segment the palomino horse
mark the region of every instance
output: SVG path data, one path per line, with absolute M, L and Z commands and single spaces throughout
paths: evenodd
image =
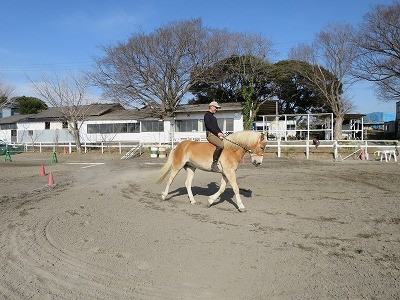
M 245 153 L 249 152 L 254 166 L 259 166 L 262 162 L 266 143 L 264 134 L 253 131 L 241 131 L 232 134 L 225 138 L 224 143 L 224 148 L 219 160 L 219 166 L 222 177 L 219 190 L 208 198 L 209 206 L 224 192 L 228 181 L 231 185 L 236 197 L 236 201 L 239 211 L 244 211 L 245 209 L 240 196 L 236 176 L 236 171 L 241 160 Z M 160 184 L 170 171 L 170 175 L 165 189 L 161 196 L 164 201 L 168 194 L 169 188 L 175 177 L 182 168 L 186 169 L 187 175 L 185 184 L 188 193 L 189 199 L 192 204 L 196 203 L 191 190 L 193 176 L 196 169 L 199 169 L 210 172 L 213 154 L 215 146 L 209 143 L 191 141 L 187 140 L 180 143 L 175 148 L 170 154 L 167 161 L 160 172 L 159 178 L 155 181 Z

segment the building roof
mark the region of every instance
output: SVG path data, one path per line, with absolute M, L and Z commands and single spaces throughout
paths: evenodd
M 344 120 L 356 119 L 360 119 L 364 117 L 366 115 L 364 114 L 345 114 L 343 118 L 344 118 Z
M 373 113 L 368 113 L 364 118 L 364 124 L 384 124 L 384 122 L 394 121 L 396 119 L 396 115 L 395 113 L 383 112 L 371 112 Z
M 79 109 L 85 117 L 85 120 L 89 121 L 112 120 L 156 120 L 160 119 L 157 113 L 150 107 L 146 107 L 139 109 L 125 109 L 119 104 L 92 104 L 90 105 L 83 106 Z M 24 115 L 17 115 L 10 117 L 0 119 L 0 124 L 7 124 L 19 122 L 33 122 L 58 119 L 64 119 L 63 115 L 59 108 L 51 107 L 36 114 Z M 200 112 L 208 111 L 208 104 L 190 104 L 188 105 L 179 105 L 175 111 L 177 113 Z M 223 103 L 222 105 L 221 111 L 242 111 L 242 103 L 234 103 Z
M 264 115 L 274 115 L 279 114 L 279 109 L 277 106 L 278 101 L 268 100 L 261 105 L 257 115 L 261 116 Z
M 25 119 L 28 117 L 32 116 L 31 114 L 25 115 L 20 114 L 16 114 L 8 117 L 2 118 L 0 118 L 0 124 L 11 124 L 16 123 Z
M 15 115 L 8 117 L 0 118 L 0 124 L 10 124 L 19 122 L 21 123 L 26 122 L 30 122 L 59 119 L 66 119 L 59 108 L 52 107 L 35 114 L 19 115 Z M 89 105 L 84 105 L 80 107 L 78 113 L 88 118 L 102 116 L 112 112 L 121 111 L 125 111 L 121 104 L 91 104 Z
M 102 120 L 138 120 L 149 119 L 158 120 L 159 118 L 153 113 L 151 109 L 145 108 L 141 109 L 129 109 L 117 110 L 109 112 L 109 113 L 97 116 L 90 116 L 84 119 L 87 120 L 93 121 Z
M 95 116 L 100 116 L 116 110 L 125 110 L 120 104 L 91 104 L 89 105 L 85 105 L 81 106 L 77 109 L 77 113 L 82 116 L 85 116 L 85 119 Z M 30 122 L 47 120 L 58 119 L 65 119 L 64 115 L 60 108 L 52 107 L 35 114 L 30 115 L 23 120 L 20 120 L 20 122 Z M 68 110 L 70 107 L 65 107 L 64 109 Z

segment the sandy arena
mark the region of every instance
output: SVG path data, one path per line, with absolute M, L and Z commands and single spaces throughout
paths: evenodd
M 160 195 L 166 184 L 152 184 L 165 159 L 151 158 L 146 155 L 131 160 L 121 160 L 118 154 L 80 155 L 58 154 L 58 163 L 50 164 L 51 154 L 42 154 L 20 154 L 12 156 L 13 162 L 0 161 L 0 218 L 1 222 L 0 251 L 0 299 L 400 299 L 400 164 L 396 162 L 349 160 L 334 163 L 332 159 L 317 160 L 265 157 L 262 166 L 255 168 L 248 161 L 236 171 L 243 202 L 247 209 L 246 213 L 239 213 L 233 202 L 233 192 L 229 185 L 217 205 L 207 208 L 207 197 L 217 191 L 221 175 L 197 171 L 193 183 L 193 192 L 198 205 L 190 205 L 184 185 L 184 170 L 176 177 L 166 201 L 161 201 Z M 43 164 L 48 175 L 52 171 L 55 185 L 47 187 L 49 176 L 40 176 Z

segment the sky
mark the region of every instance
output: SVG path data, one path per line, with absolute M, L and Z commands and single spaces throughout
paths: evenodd
M 201 18 L 205 26 L 213 28 L 226 29 L 230 31 L 261 34 L 273 43 L 276 54 L 270 58 L 272 62 L 287 59 L 290 49 L 300 43 L 311 43 L 315 38 L 316 34 L 329 24 L 348 23 L 357 26 L 362 20 L 364 14 L 371 11 L 376 4 L 391 4 L 392 0 L 281 0 L 277 1 L 265 0 L 242 1 L 230 0 L 182 0 L 116 0 L 112 1 L 94 0 L 81 1 L 77 0 L 62 1 L 0 0 L 0 78 L 6 83 L 14 87 L 13 96 L 37 96 L 32 89 L 29 78 L 39 80 L 41 74 L 51 74 L 55 72 L 61 76 L 67 72 L 91 71 L 93 64 L 93 58 L 105 56 L 102 47 L 129 40 L 131 34 L 140 28 L 149 33 L 171 21 L 177 21 L 192 18 Z M 358 83 L 349 90 L 348 95 L 353 101 L 356 107 L 355 113 L 386 112 L 395 112 L 395 102 L 383 102 L 377 99 L 370 83 Z

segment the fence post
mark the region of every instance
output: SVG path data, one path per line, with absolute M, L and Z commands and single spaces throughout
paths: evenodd
M 104 144 L 105 143 L 101 142 L 101 149 L 102 155 L 104 152 Z
M 39 152 L 42 153 L 42 145 L 40 141 L 39 144 Z
M 365 156 L 366 160 L 369 160 L 368 147 L 368 143 L 369 142 L 365 141 Z
M 122 154 L 122 151 L 121 142 L 119 142 L 119 154 Z
M 282 157 L 281 156 L 281 141 L 279 137 L 278 139 L 278 158 Z
M 333 147 L 334 159 L 337 160 L 338 156 L 338 145 L 337 140 L 334 140 Z
M 309 159 L 309 139 L 307 139 L 306 142 L 306 159 Z

